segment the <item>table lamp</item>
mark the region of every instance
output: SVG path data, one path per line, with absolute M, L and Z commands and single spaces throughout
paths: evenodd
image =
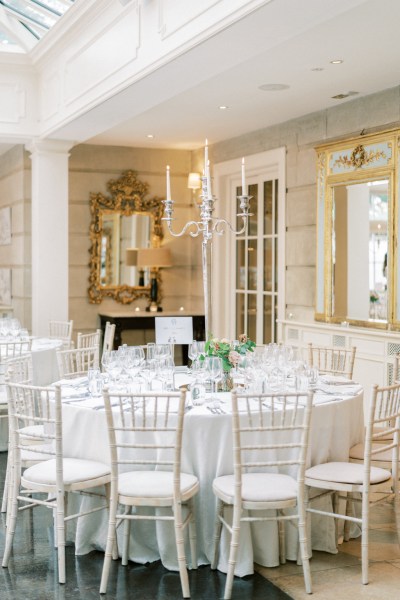
M 161 306 L 159 306 L 158 291 L 158 272 L 160 268 L 172 266 L 171 255 L 169 248 L 154 248 L 138 249 L 137 258 L 137 265 L 139 268 L 150 267 L 150 276 L 151 280 L 150 293 L 150 305 L 146 309 L 147 311 L 154 312 L 161 312 L 162 310 Z
M 138 265 L 138 248 L 126 248 L 125 262 L 126 266 L 138 267 L 139 275 L 138 282 L 138 286 L 145 286 L 144 269 Z

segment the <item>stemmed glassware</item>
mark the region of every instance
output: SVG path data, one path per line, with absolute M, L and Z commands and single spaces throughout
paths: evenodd
M 223 369 L 222 360 L 220 357 L 210 356 L 205 356 L 205 368 L 212 383 L 212 400 L 217 400 L 216 395 L 215 397 L 216 391 L 216 386 L 217 382 L 222 378 L 222 371 Z

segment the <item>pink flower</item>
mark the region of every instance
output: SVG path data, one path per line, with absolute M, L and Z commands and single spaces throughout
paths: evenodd
M 238 363 L 240 358 L 240 354 L 237 352 L 233 350 L 231 352 L 230 350 L 228 357 L 228 361 L 234 366 L 236 366 Z

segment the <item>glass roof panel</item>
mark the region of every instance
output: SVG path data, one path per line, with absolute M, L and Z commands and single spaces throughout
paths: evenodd
M 9 23 L 13 23 L 13 27 L 1 27 L 2 21 L 5 26 L 5 21 L 0 19 L 0 51 L 15 51 L 15 46 L 18 46 L 20 41 L 21 51 L 27 51 L 26 39 L 22 39 L 28 34 L 32 39 L 32 44 L 42 38 L 51 28 L 66 12 L 74 3 L 74 0 L 0 0 L 0 8 L 6 16 Z

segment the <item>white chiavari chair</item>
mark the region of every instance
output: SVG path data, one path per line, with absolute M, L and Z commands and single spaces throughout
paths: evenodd
M 21 356 L 9 359 L 6 364 L 6 380 L 12 383 L 19 383 L 32 384 L 33 378 L 32 357 L 30 352 Z M 9 492 L 10 491 L 9 487 L 11 483 L 11 450 L 10 437 L 9 435 L 8 452 L 5 481 L 1 509 L 2 513 L 6 512 Z M 6 401 L 5 406 L 7 410 L 5 415 L 8 416 L 8 409 L 7 394 L 4 383 L 4 393 L 6 397 Z
M 196 476 L 181 472 L 181 456 L 185 403 L 185 391 L 164 393 L 150 392 L 138 395 L 132 394 L 110 393 L 106 389 L 103 394 L 107 418 L 112 471 L 109 524 L 107 541 L 100 590 L 101 595 L 106 593 L 111 560 L 116 544 L 116 523 L 122 521 L 125 527 L 123 538 L 122 564 L 126 565 L 128 561 L 129 530 L 131 521 L 147 519 L 154 521 L 171 521 L 174 525 L 178 561 L 183 597 L 189 598 L 190 594 L 184 544 L 184 530 L 188 524 L 193 569 L 197 569 L 196 536 L 193 499 L 199 488 L 199 484 Z M 131 509 L 142 506 L 155 508 L 154 514 L 137 513 Z M 172 514 L 157 514 L 158 507 L 170 507 Z M 187 515 L 183 519 L 182 510 L 183 506 L 187 508 Z M 125 511 L 118 510 L 118 505 L 125 506 Z
M 211 568 L 217 568 L 219 544 L 223 525 L 231 535 L 227 577 L 225 586 L 224 599 L 229 600 L 231 596 L 239 543 L 241 523 L 278 520 L 278 524 L 290 520 L 297 523 L 306 592 L 311 594 L 311 579 L 307 544 L 306 511 L 304 480 L 305 465 L 307 453 L 312 402 L 312 394 L 301 395 L 293 393 L 258 394 L 239 393 L 235 388 L 232 392 L 232 417 L 234 474 L 217 477 L 213 483 L 213 490 L 217 498 L 217 513 L 215 529 L 215 546 Z M 226 520 L 225 508 L 233 507 L 232 525 Z M 284 529 L 280 526 L 280 552 L 284 555 Z M 264 511 L 269 509 L 276 510 L 275 516 L 266 516 L 265 513 L 254 515 L 255 511 Z M 291 509 L 290 514 L 285 514 L 285 509 Z M 251 516 L 247 515 L 247 510 L 253 511 Z
M 79 512 L 73 515 L 65 515 L 65 497 L 67 493 L 83 493 L 99 486 L 105 485 L 107 498 L 109 491 L 107 487 L 111 478 L 109 466 L 100 462 L 75 458 L 67 458 L 62 455 L 62 415 L 60 387 L 48 388 L 18 384 L 7 384 L 9 399 L 13 470 L 12 487 L 8 522 L 2 566 L 8 567 L 11 555 L 19 505 L 26 509 L 32 509 L 38 506 L 43 506 L 54 510 L 56 535 L 55 540 L 58 553 L 58 583 L 66 583 L 65 566 L 65 521 L 75 519 L 106 508 L 109 502 L 85 512 Z M 21 474 L 21 454 L 28 449 L 31 454 L 39 456 L 39 462 L 28 467 Z M 27 421 L 39 426 L 36 434 L 26 433 L 25 427 Z M 20 490 L 33 494 L 27 497 Z M 40 443 L 31 444 L 32 437 Z M 40 500 L 36 495 L 43 493 L 44 497 Z
M 73 329 L 73 320 L 66 321 L 50 320 L 49 323 L 49 337 L 54 339 L 58 339 L 62 340 L 64 349 L 69 349 L 73 347 L 72 337 Z
M 308 365 L 317 367 L 321 374 L 337 375 L 352 379 L 356 354 L 356 346 L 349 349 L 331 347 L 317 346 L 310 343 L 308 345 Z
M 77 336 L 77 341 L 76 348 L 80 349 L 81 348 L 85 348 L 97 346 L 101 347 L 100 346 L 102 334 L 101 328 L 96 330 L 97 331 L 86 334 L 83 334 L 79 332 Z
M 307 508 L 309 512 L 344 520 L 347 523 L 357 523 L 361 526 L 362 534 L 361 541 L 362 563 L 362 584 L 368 584 L 368 535 L 370 506 L 380 501 L 398 497 L 400 406 L 400 382 L 391 386 L 383 387 L 373 386 L 371 401 L 363 448 L 363 460 L 358 463 L 351 459 L 347 462 L 330 462 L 314 466 L 306 470 L 305 481 L 307 486 L 327 491 L 314 495 L 313 500 L 327 494 L 336 495 L 333 511 L 325 511 L 314 508 Z M 387 465 L 390 468 L 383 468 L 374 465 L 376 460 L 382 452 L 390 452 L 391 458 Z M 350 509 L 353 504 L 361 501 L 361 517 L 354 516 L 354 511 Z M 335 509 L 341 500 L 347 501 L 347 509 L 345 515 Z M 382 441 L 386 436 L 386 442 Z M 374 443 L 380 441 L 379 445 Z M 376 432 L 379 426 L 380 431 Z
M 68 350 L 57 350 L 57 360 L 60 378 L 63 379 L 70 379 L 87 375 L 88 369 L 91 368 L 99 368 L 99 346 L 93 346 L 95 347 L 79 348 Z
M 107 321 L 106 323 L 104 335 L 103 346 L 102 353 L 109 352 L 114 349 L 113 348 L 115 332 L 116 325 L 111 323 Z

